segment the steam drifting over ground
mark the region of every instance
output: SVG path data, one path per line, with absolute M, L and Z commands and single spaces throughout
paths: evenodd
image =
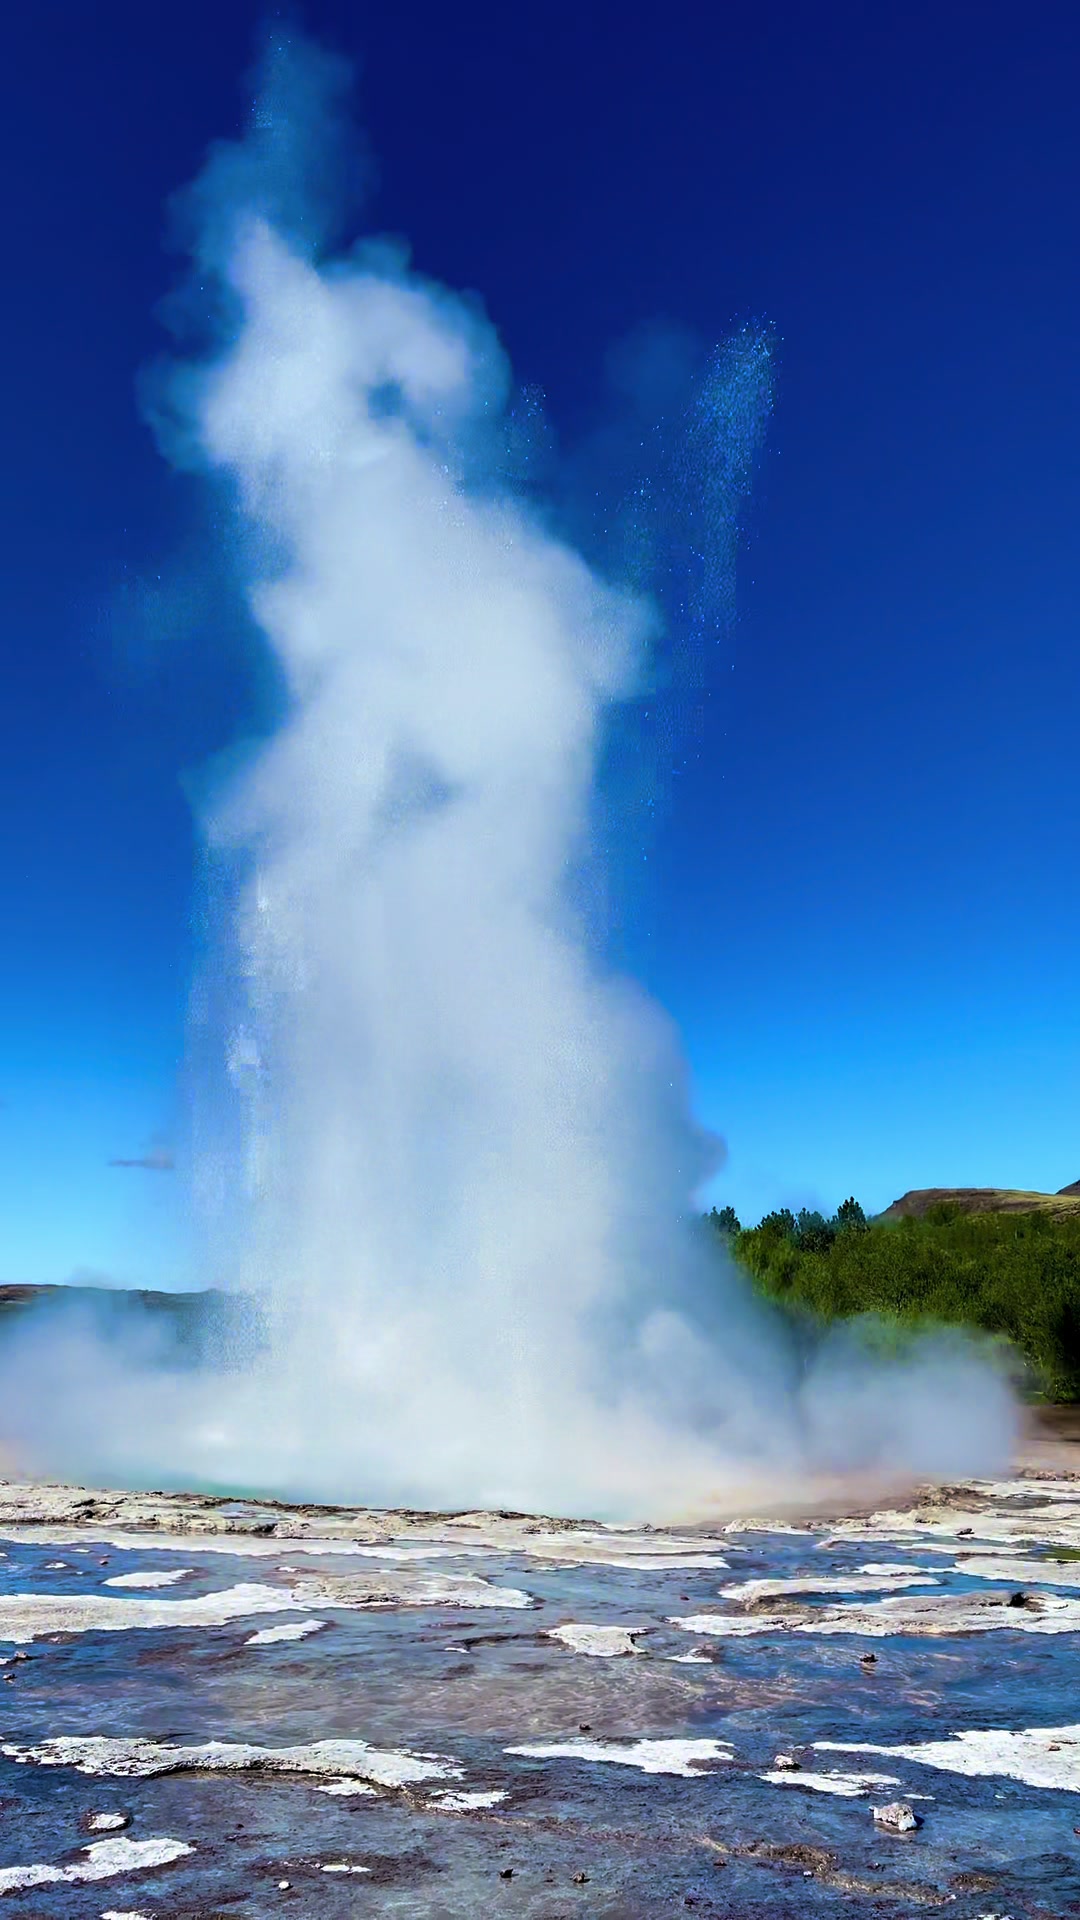
M 239 875 L 230 950 L 246 1003 L 226 1038 L 231 1085 L 245 1115 L 243 1250 L 234 1282 L 262 1302 L 271 1340 L 242 1374 L 153 1374 L 85 1341 L 35 1352 L 6 1392 L 9 1425 L 48 1468 L 141 1480 L 192 1480 L 370 1502 L 661 1515 L 702 1507 L 746 1484 L 859 1466 L 951 1474 L 998 1467 L 1011 1439 L 1008 1389 L 967 1346 L 933 1342 L 889 1364 L 852 1339 L 825 1345 L 807 1369 L 776 1322 L 697 1244 L 689 1220 L 709 1151 L 685 1104 L 679 1044 L 663 1014 L 598 956 L 575 901 L 588 857 L 596 771 L 612 713 L 642 690 L 660 623 L 650 601 L 600 576 L 504 478 L 510 379 L 496 336 L 475 306 L 421 280 L 383 247 L 320 260 L 296 240 L 305 222 L 275 217 L 272 168 L 303 145 L 300 120 L 336 72 L 316 54 L 276 53 L 251 144 L 216 156 L 198 190 L 200 273 L 217 278 L 227 337 L 214 358 L 178 380 L 188 451 L 232 489 L 238 538 L 253 561 L 250 602 L 288 691 L 281 727 L 209 810 L 208 838 Z

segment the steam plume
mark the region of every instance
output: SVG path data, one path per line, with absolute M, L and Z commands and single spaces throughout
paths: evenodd
M 246 1197 L 237 1283 L 263 1303 L 270 1345 L 244 1376 L 146 1385 L 136 1370 L 108 1382 L 110 1422 L 80 1418 L 87 1383 L 65 1387 L 68 1427 L 51 1430 L 52 1465 L 105 1466 L 132 1476 L 185 1477 L 354 1500 L 660 1514 L 699 1505 L 751 1478 L 856 1464 L 952 1471 L 990 1463 L 1007 1425 L 1006 1392 L 966 1347 L 931 1347 L 890 1368 L 846 1347 L 825 1348 L 808 1371 L 772 1317 L 699 1244 L 689 1219 L 711 1146 L 690 1117 L 677 1038 L 661 1012 L 598 957 L 578 907 L 599 756 L 612 713 L 643 685 L 658 618 L 648 598 L 603 578 L 499 477 L 510 381 L 496 337 L 475 306 L 421 280 L 383 249 L 322 260 L 234 156 L 217 157 L 199 194 L 203 272 L 217 273 L 229 344 L 180 385 L 186 451 L 230 485 L 245 550 L 258 555 L 250 605 L 283 674 L 288 710 L 278 731 L 208 812 L 209 840 L 240 876 L 230 940 L 245 1003 L 226 1040 L 230 1081 L 244 1114 Z M 296 71 L 309 98 L 319 70 L 298 53 Z M 96 1358 L 96 1386 L 114 1362 Z

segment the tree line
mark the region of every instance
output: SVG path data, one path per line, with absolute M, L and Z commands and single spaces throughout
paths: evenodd
M 829 1219 L 817 1211 L 778 1209 L 754 1227 L 742 1228 L 733 1208 L 712 1209 L 704 1223 L 763 1293 L 795 1315 L 821 1322 L 872 1314 L 901 1332 L 934 1324 L 961 1325 L 1011 1345 L 1033 1390 L 1055 1401 L 1080 1400 L 1080 1219 L 1045 1213 L 967 1213 L 947 1203 L 932 1209 L 921 1219 L 870 1222 L 858 1202 L 849 1197 Z
M 819 1211 L 804 1208 L 795 1213 L 785 1208 L 768 1213 L 753 1231 L 766 1234 L 770 1240 L 783 1240 L 808 1251 L 826 1251 L 840 1232 L 866 1230 L 868 1223 L 864 1209 L 853 1196 L 840 1203 L 835 1214 L 827 1218 Z M 744 1232 L 734 1208 L 729 1205 L 721 1209 L 714 1208 L 704 1217 L 711 1228 L 724 1239 L 731 1240 Z

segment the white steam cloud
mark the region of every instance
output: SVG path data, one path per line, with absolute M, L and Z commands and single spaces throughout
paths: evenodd
M 691 1224 L 693 1191 L 708 1170 L 707 1144 L 688 1113 L 678 1041 L 659 1010 L 593 953 L 575 903 L 606 719 L 640 685 L 654 621 L 647 602 L 604 581 L 483 465 L 509 389 L 502 351 L 475 307 L 420 281 L 383 253 L 316 262 L 253 194 L 225 205 L 204 185 L 201 204 L 234 331 L 223 355 L 185 383 L 191 441 L 203 463 L 230 481 L 247 547 L 266 556 L 250 604 L 283 675 L 289 708 L 280 729 L 213 808 L 207 830 L 243 874 L 232 930 L 248 1005 L 227 1039 L 229 1071 L 246 1113 L 246 1207 L 237 1285 L 262 1303 L 269 1343 L 241 1373 L 152 1375 L 95 1346 L 35 1357 L 8 1389 L 8 1421 L 55 1470 L 208 1483 L 374 1503 L 513 1508 L 656 1517 L 731 1499 L 736 1489 L 847 1468 L 956 1472 L 996 1464 L 1010 1441 L 1009 1390 L 963 1342 L 929 1343 L 888 1365 L 851 1340 L 825 1344 L 810 1363 Z

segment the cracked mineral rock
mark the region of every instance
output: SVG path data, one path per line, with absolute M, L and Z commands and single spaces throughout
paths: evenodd
M 873 1809 L 873 1818 L 875 1825 L 889 1831 L 900 1833 L 911 1831 L 919 1827 L 920 1819 L 906 1802 L 896 1801 Z

